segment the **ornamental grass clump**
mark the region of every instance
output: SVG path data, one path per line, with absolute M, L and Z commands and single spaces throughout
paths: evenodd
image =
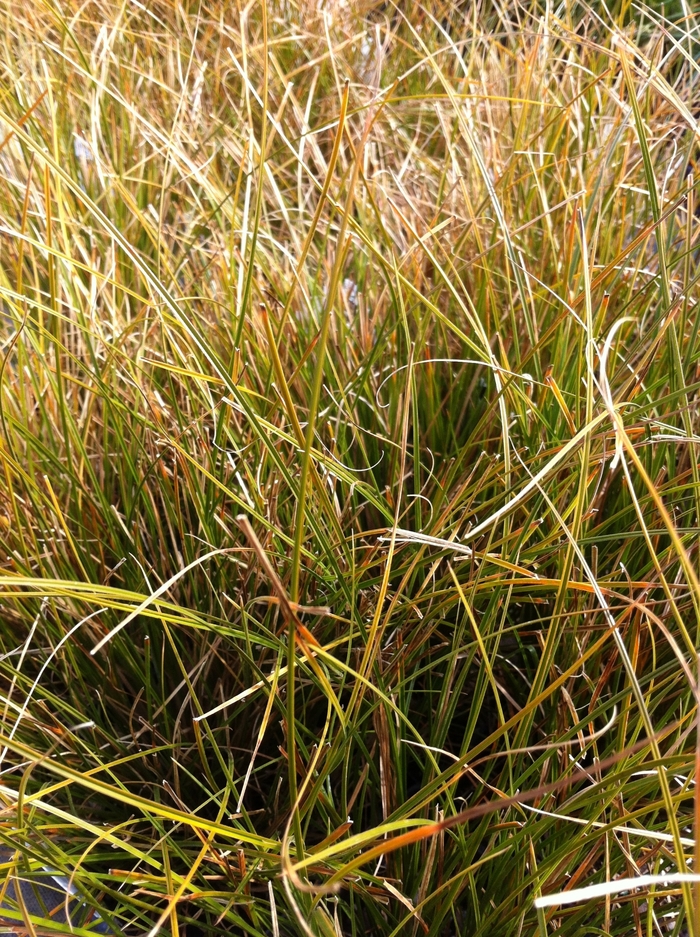
M 0 114 L 0 922 L 23 933 L 283 937 L 700 935 L 698 756 L 700 471 L 697 170 L 700 99 L 700 24 L 689 5 L 422 2 L 221 3 L 1 0 Z M 42 887 L 66 899 L 42 910 L 24 899 Z

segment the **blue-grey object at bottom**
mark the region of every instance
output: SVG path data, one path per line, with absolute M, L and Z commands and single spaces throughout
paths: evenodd
M 53 931 L 56 924 L 67 924 L 66 934 L 69 926 L 85 928 L 103 936 L 113 933 L 106 923 L 76 895 L 69 895 L 66 914 L 67 889 L 64 878 L 58 872 L 42 871 L 27 873 L 22 871 L 21 859 L 14 868 L 5 872 L 7 877 L 4 881 L 0 870 L 0 894 L 4 895 L 0 903 L 0 926 L 23 927 L 22 906 L 33 919 L 36 926 L 40 927 L 39 918 L 51 923 Z M 13 863 L 16 853 L 3 845 L 0 849 L 0 864 Z M 11 917 L 5 914 L 8 910 L 15 912 Z

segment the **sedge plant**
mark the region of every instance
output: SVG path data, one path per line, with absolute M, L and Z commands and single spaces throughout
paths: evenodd
M 22 933 L 223 935 L 347 937 L 700 934 L 699 676 L 700 419 L 699 200 L 700 25 L 692 5 L 471 0 L 285 2 L 0 0 L 0 788 L 0 920 Z M 84 912 L 70 923 L 29 912 L 7 883 L 52 877 L 63 880 Z

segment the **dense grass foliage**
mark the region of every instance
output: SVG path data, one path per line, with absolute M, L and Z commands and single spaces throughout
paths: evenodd
M 254 0 L 250 3 L 1 0 L 0 7 L 0 341 L 0 772 L 2 878 L 59 871 L 117 934 L 378 935 L 700 935 L 700 889 L 678 880 L 537 909 L 533 899 L 619 878 L 700 871 L 694 852 L 698 661 L 700 502 L 698 243 L 694 166 L 698 145 L 700 27 L 687 3 L 671 6 L 545 4 Z M 18 907 L 3 913 L 28 933 L 66 932 Z

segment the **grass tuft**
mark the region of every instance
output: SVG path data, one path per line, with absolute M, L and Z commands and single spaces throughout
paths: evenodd
M 700 372 L 697 184 L 700 27 L 693 6 L 440 0 L 218 3 L 3 0 L 0 4 L 0 707 L 0 920 L 24 934 L 66 933 L 66 924 L 13 901 L 17 878 L 64 876 L 75 891 L 75 934 L 285 937 L 700 935 L 700 810 L 696 804 L 700 622 Z

